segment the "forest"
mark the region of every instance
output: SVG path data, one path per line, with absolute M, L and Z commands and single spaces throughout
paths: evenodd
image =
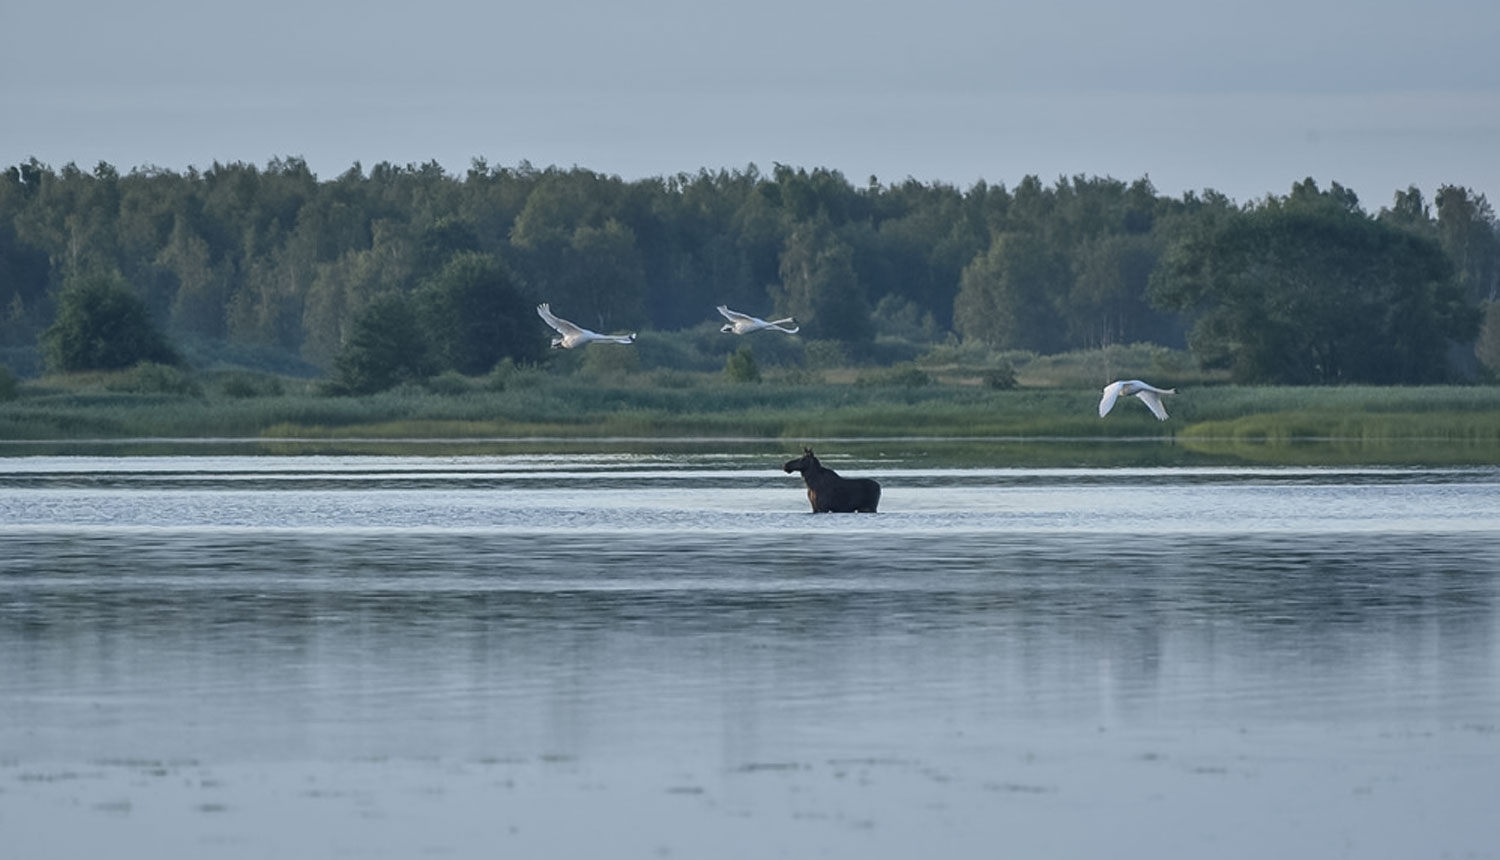
M 764 364 L 891 365 L 944 346 L 1047 355 L 1140 342 L 1189 351 L 1198 364 L 1251 384 L 1419 384 L 1492 379 L 1500 370 L 1500 225 L 1488 200 L 1464 187 L 1442 186 L 1430 201 L 1413 186 L 1372 211 L 1351 189 L 1306 178 L 1283 193 L 1239 204 L 1211 190 L 1168 198 L 1149 181 L 1079 176 L 962 188 L 939 183 L 853 184 L 837 171 L 773 165 L 627 181 L 581 168 L 494 167 L 478 159 L 459 177 L 435 164 L 355 166 L 331 180 L 318 179 L 298 157 L 187 170 L 51 167 L 34 159 L 0 173 L 0 368 L 15 377 L 128 367 L 143 361 L 328 378 L 334 391 L 369 392 L 446 373 L 481 375 L 504 363 L 525 366 L 555 362 L 536 303 L 594 330 L 647 332 L 630 362 L 695 370 L 723 369 L 744 341 Z M 800 334 L 738 338 L 718 333 L 720 303 L 761 317 L 795 316 Z

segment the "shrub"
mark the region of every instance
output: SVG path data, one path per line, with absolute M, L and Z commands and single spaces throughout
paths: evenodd
M 730 380 L 737 383 L 759 383 L 761 379 L 761 374 L 749 344 L 744 344 L 734 353 L 729 356 L 726 362 L 724 370 L 725 376 Z
M 433 393 L 452 396 L 464 394 L 470 392 L 473 386 L 469 378 L 454 370 L 447 370 L 425 381 L 426 388 Z
M 106 380 L 105 388 L 112 391 L 140 394 L 159 394 L 201 396 L 201 387 L 191 375 L 179 368 L 152 362 L 142 362 L 127 370 Z
M 620 345 L 609 343 L 597 343 L 583 348 L 578 372 L 583 376 L 597 379 L 627 375 L 640 369 L 640 357 L 635 345 Z
M 982 376 L 982 380 L 985 387 L 995 390 L 1008 390 L 1015 389 L 1018 384 L 1014 366 L 1007 360 L 1002 359 L 995 367 L 985 371 Z

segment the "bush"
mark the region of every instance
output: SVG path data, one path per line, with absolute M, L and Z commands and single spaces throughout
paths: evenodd
M 519 364 L 511 358 L 507 357 L 500 360 L 482 380 L 480 384 L 484 391 L 499 392 L 514 389 L 532 388 L 545 384 L 550 375 L 537 364 Z
M 640 369 L 640 355 L 635 345 L 622 345 L 610 343 L 595 343 L 583 348 L 578 371 L 583 376 L 596 379 L 611 378 L 630 374 Z
M 729 356 L 726 362 L 724 370 L 725 376 L 730 380 L 737 383 L 759 383 L 761 379 L 761 374 L 749 344 L 744 344 L 734 353 Z
M 715 372 L 721 368 L 728 347 L 727 336 L 714 328 L 700 327 L 667 334 L 648 331 L 639 333 L 634 349 L 639 353 L 639 367 L 644 370 L 671 370 L 705 372 Z
M 152 362 L 142 362 L 127 370 L 106 380 L 105 389 L 113 391 L 140 394 L 165 394 L 198 397 L 203 393 L 197 381 L 188 373 L 179 368 Z
M 985 371 L 982 376 L 984 387 L 995 390 L 1008 390 L 1015 389 L 1018 385 L 1014 366 L 1007 360 L 1001 360 L 997 366 Z
M 473 385 L 468 377 L 454 370 L 447 370 L 425 381 L 425 387 L 430 391 L 437 394 L 452 396 L 465 394 L 473 390 Z

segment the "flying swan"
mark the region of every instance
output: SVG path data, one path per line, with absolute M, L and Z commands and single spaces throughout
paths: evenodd
M 1176 394 L 1175 388 L 1161 389 L 1139 380 L 1120 380 L 1103 387 L 1103 395 L 1099 404 L 1099 416 L 1102 418 L 1110 412 L 1118 398 L 1124 396 L 1135 395 L 1148 407 L 1158 420 L 1165 420 L 1169 417 L 1159 395 Z
M 762 319 L 732 310 L 723 304 L 716 308 L 729 321 L 721 328 L 722 332 L 739 334 L 743 335 L 754 331 L 770 329 L 790 334 L 798 332 L 800 328 L 793 317 L 768 322 Z M 793 326 L 789 328 L 784 326 L 789 323 Z
M 623 335 L 603 335 L 583 328 L 569 321 L 560 318 L 551 313 L 549 303 L 543 303 L 537 306 L 538 315 L 561 335 L 552 338 L 550 347 L 572 349 L 595 341 L 626 344 L 635 343 L 636 333 Z

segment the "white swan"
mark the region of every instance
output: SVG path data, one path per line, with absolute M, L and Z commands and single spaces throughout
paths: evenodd
M 726 305 L 721 305 L 716 308 L 729 321 L 721 328 L 721 332 L 740 334 L 745 334 L 756 331 L 769 329 L 784 332 L 789 334 L 798 332 L 800 328 L 796 323 L 795 319 L 791 317 L 773 321 L 768 321 L 746 314 L 731 310 Z M 791 329 L 784 326 L 788 323 L 792 324 Z
M 603 335 L 583 328 L 569 321 L 560 318 L 551 313 L 549 303 L 543 303 L 537 306 L 538 315 L 561 335 L 551 339 L 551 347 L 570 349 L 585 345 L 594 341 L 627 344 L 635 343 L 636 333 L 624 335 Z
M 1166 420 L 1168 415 L 1159 395 L 1176 393 L 1176 389 L 1161 389 L 1139 380 L 1120 380 L 1103 387 L 1103 395 L 1099 404 L 1099 414 L 1101 418 L 1108 414 L 1119 397 L 1133 395 L 1139 397 L 1159 420 Z

